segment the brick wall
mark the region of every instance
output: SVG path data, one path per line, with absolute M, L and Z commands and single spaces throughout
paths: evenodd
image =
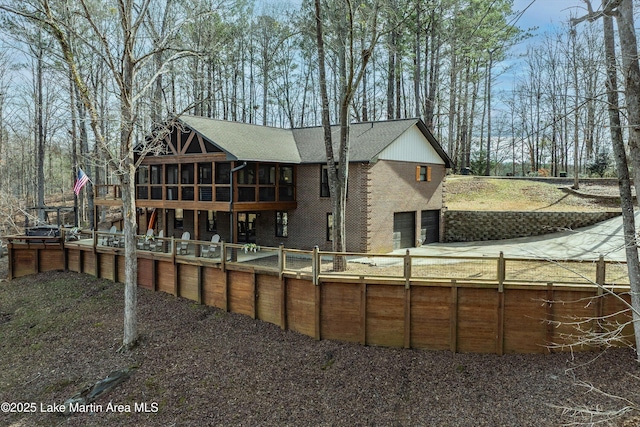
M 445 211 L 444 216 L 444 242 L 458 242 L 496 240 L 542 235 L 562 229 L 573 229 L 588 226 L 620 215 L 622 213 L 613 211 L 609 212 L 506 212 L 484 211 Z
M 422 210 L 438 210 L 442 208 L 443 200 L 443 183 L 446 171 L 444 165 L 428 164 L 432 168 L 431 181 L 427 182 L 416 181 L 416 166 L 422 164 L 394 161 L 379 161 L 370 167 L 369 177 L 368 240 L 368 252 L 387 252 L 393 250 L 393 234 L 394 212 L 416 212 L 416 238 L 420 237 L 421 214 Z
M 327 238 L 327 214 L 332 211 L 330 198 L 320 197 L 320 164 L 307 164 L 298 166 L 297 181 L 297 195 L 298 209 L 288 212 L 288 237 L 275 237 L 275 212 L 263 212 L 258 221 L 259 244 L 276 246 L 281 243 L 290 248 L 311 249 L 316 245 L 323 250 L 331 250 L 332 244 Z M 349 168 L 349 184 L 347 206 L 347 251 L 359 252 L 364 250 L 366 241 L 366 202 L 367 194 L 366 190 L 368 164 L 352 163 Z
M 416 237 L 420 237 L 421 210 L 438 210 L 442 208 L 443 182 L 446 170 L 443 165 L 432 165 L 431 182 L 416 182 L 416 163 L 389 161 L 379 161 L 373 164 L 365 163 L 351 163 L 349 171 L 349 185 L 347 207 L 347 250 L 353 252 L 386 252 L 393 249 L 393 221 L 395 212 L 416 212 Z M 329 198 L 320 197 L 320 165 L 300 165 L 298 169 L 297 184 L 298 209 L 288 212 L 288 225 L 289 238 L 274 238 L 275 220 L 272 213 L 263 213 L 262 220 L 269 231 L 259 240 L 266 245 L 284 243 L 287 247 L 310 249 L 316 245 L 323 250 L 331 250 L 331 242 L 327 240 L 327 214 L 331 212 L 331 203 Z

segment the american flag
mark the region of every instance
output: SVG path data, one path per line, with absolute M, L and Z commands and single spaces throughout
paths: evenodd
M 78 196 L 80 192 L 84 186 L 90 179 L 82 169 L 78 169 L 77 179 L 76 180 L 73 191 Z

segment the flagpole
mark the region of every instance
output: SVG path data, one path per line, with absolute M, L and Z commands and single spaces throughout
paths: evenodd
M 74 192 L 74 227 L 78 227 L 79 226 L 79 222 L 78 195 Z M 74 167 L 74 180 L 73 182 L 75 186 L 75 182 L 77 179 L 78 171 L 77 162 Z M 74 154 L 75 156 L 75 152 L 74 150 Z M 75 150 L 75 145 L 74 148 Z

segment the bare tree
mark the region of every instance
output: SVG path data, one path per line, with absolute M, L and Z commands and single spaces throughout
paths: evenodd
M 637 55 L 637 49 L 633 19 L 632 0 L 603 0 L 602 11 L 594 14 L 590 1 L 585 0 L 590 14 L 583 17 L 574 19 L 573 25 L 586 20 L 593 21 L 602 16 L 604 24 L 605 50 L 607 69 L 607 94 L 612 143 L 614 151 L 620 191 L 627 264 L 630 285 L 631 309 L 633 318 L 635 341 L 640 344 L 640 263 L 636 238 L 635 218 L 631 190 L 631 183 L 622 133 L 619 108 L 614 32 L 611 16 L 616 16 L 623 60 L 623 74 L 625 78 L 625 97 L 630 124 L 629 141 L 630 156 L 635 170 L 637 183 L 640 175 L 636 161 L 640 162 L 640 97 L 640 68 Z M 640 345 L 636 345 L 636 358 L 640 363 Z
M 138 81 L 139 74 L 156 51 L 144 44 L 140 35 L 151 0 L 113 0 L 117 20 L 109 25 L 102 25 L 100 9 L 105 5 L 93 3 L 89 0 L 80 0 L 72 6 L 46 0 L 39 0 L 31 4 L 20 3 L 12 6 L 2 5 L 1 9 L 30 20 L 48 31 L 57 42 L 63 59 L 69 69 L 69 73 L 87 113 L 96 142 L 111 170 L 115 171 L 120 182 L 124 224 L 125 258 L 125 300 L 123 350 L 128 350 L 136 344 L 138 336 L 137 327 L 137 280 L 135 188 L 136 155 L 136 105 L 163 70 L 158 70 L 144 82 Z M 115 90 L 119 107 L 119 132 L 114 142 L 103 130 L 102 119 L 98 107 L 98 94 L 92 92 L 86 77 L 80 73 L 71 38 L 76 35 L 68 19 L 73 14 L 92 31 L 92 38 L 74 38 L 87 44 L 88 48 L 94 51 L 105 65 Z M 178 52 L 167 58 L 165 63 L 184 56 L 184 52 Z M 108 31 L 116 31 L 118 42 L 114 44 Z
M 330 107 L 327 89 L 325 35 L 325 20 L 327 11 L 323 11 L 320 0 L 315 0 L 316 39 L 318 52 L 319 82 L 322 104 L 322 124 L 324 131 L 324 140 L 328 169 L 328 177 L 332 208 L 333 230 L 333 252 L 346 252 L 346 203 L 350 148 L 349 131 L 351 102 L 357 91 L 374 48 L 380 36 L 377 19 L 381 1 L 376 0 L 369 4 L 361 3 L 355 4 L 350 0 L 339 0 L 333 3 L 332 17 L 336 43 L 335 47 L 338 65 L 339 95 L 338 103 L 340 132 L 338 153 L 334 149 L 330 119 Z M 363 21 L 369 32 L 367 47 L 359 52 L 356 51 L 358 37 L 356 24 Z M 344 257 L 335 257 L 334 270 L 341 271 L 346 268 Z

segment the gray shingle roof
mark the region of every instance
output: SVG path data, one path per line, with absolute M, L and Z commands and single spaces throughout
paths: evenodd
M 180 120 L 226 153 L 229 159 L 248 161 L 266 161 L 290 163 L 300 163 L 300 158 L 293 135 L 290 130 L 255 125 L 237 122 L 227 121 L 187 115 L 181 115 Z
M 295 129 L 291 130 L 187 115 L 182 115 L 180 120 L 226 153 L 229 159 L 248 161 L 265 161 L 289 163 L 326 163 L 323 127 L 316 127 Z M 391 121 L 356 123 L 350 125 L 350 162 L 368 162 L 374 160 L 376 156 L 411 127 L 416 124 L 445 162 L 446 167 L 451 167 L 451 160 L 420 119 L 400 119 Z M 338 153 L 340 127 L 336 125 L 332 127 L 334 153 Z
M 418 119 L 399 120 L 380 122 L 355 123 L 350 125 L 350 161 L 357 162 L 367 162 L 372 160 L 385 148 L 416 123 Z M 315 127 L 311 128 L 294 129 L 293 133 L 300 152 L 302 163 L 326 163 L 326 157 L 324 138 L 324 132 L 322 127 Z M 340 132 L 340 126 L 334 125 L 332 129 L 332 137 L 334 152 L 338 156 Z

